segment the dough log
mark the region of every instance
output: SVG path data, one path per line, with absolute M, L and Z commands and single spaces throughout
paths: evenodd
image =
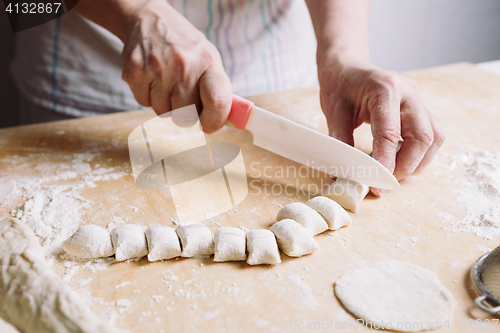
M 94 314 L 81 298 L 73 291 L 46 265 L 43 250 L 33 232 L 22 222 L 13 218 L 7 218 L 0 221 L 0 265 L 1 269 L 0 288 L 0 313 L 2 317 L 24 333 L 72 333 L 76 332 L 85 333 L 111 333 L 120 331 L 110 325 Z

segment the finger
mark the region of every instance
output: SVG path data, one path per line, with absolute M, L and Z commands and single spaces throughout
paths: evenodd
M 367 106 L 370 114 L 370 120 L 373 138 L 373 147 L 372 156 L 384 166 L 393 174 L 396 162 L 396 155 L 398 147 L 398 143 L 401 136 L 400 111 L 400 96 L 394 93 L 385 92 L 381 92 L 371 97 L 367 102 Z M 384 190 L 372 188 L 372 192 L 376 195 L 383 195 Z
M 430 120 L 433 131 L 434 136 L 434 140 L 431 146 L 427 151 L 424 157 L 414 172 L 418 172 L 424 169 L 432 160 L 435 156 L 437 152 L 443 144 L 445 140 L 445 135 L 441 125 L 437 119 L 430 111 L 426 109 L 428 115 Z
M 201 112 L 201 100 L 199 95 L 198 84 L 198 80 L 192 79 L 187 82 L 179 82 L 173 87 L 171 96 L 170 100 L 172 109 L 175 110 L 191 105 L 195 105 L 198 112 Z M 174 112 L 172 116 L 172 119 L 177 126 L 187 127 L 191 126 L 198 121 L 199 118 L 198 113 L 195 114 L 187 113 L 182 114 Z
M 172 87 L 165 82 L 163 82 L 156 77 L 153 81 L 151 85 L 150 92 L 151 105 L 156 114 L 160 115 L 172 110 L 170 101 L 171 91 Z
M 150 94 L 150 81 L 149 81 L 145 79 L 139 84 L 129 84 L 129 86 L 134 96 L 134 97 L 139 104 L 146 107 L 150 107 L 151 105 Z
M 431 146 L 434 140 L 433 128 L 431 122 L 423 104 L 418 98 L 411 97 L 404 100 L 401 107 L 401 132 L 404 141 L 396 157 L 396 167 L 394 173 L 395 177 L 399 180 L 413 173 L 421 162 Z
M 222 65 L 214 65 L 207 68 L 200 78 L 199 85 L 200 96 L 203 109 L 200 118 L 200 122 L 203 130 L 207 133 L 211 133 L 220 129 L 227 120 L 231 108 L 232 98 L 232 89 L 230 81 L 224 71 Z
M 150 72 L 146 70 L 144 62 L 144 56 L 141 48 L 138 47 L 130 52 L 128 50 L 124 50 L 122 57 L 122 62 L 124 63 L 122 73 L 122 78 L 129 86 L 136 100 L 139 104 L 147 107 L 151 106 L 150 95 L 150 85 L 153 78 Z
M 328 126 L 329 130 L 329 135 L 343 142 L 352 146 L 354 145 L 353 130 L 353 115 L 352 110 L 349 103 L 345 102 L 341 102 L 335 104 L 327 119 Z

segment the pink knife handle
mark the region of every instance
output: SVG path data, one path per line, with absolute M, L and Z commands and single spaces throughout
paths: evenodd
M 254 105 L 254 103 L 250 101 L 236 95 L 233 95 L 232 102 L 231 110 L 228 119 L 236 128 L 240 130 L 244 130 L 246 126 L 252 109 Z

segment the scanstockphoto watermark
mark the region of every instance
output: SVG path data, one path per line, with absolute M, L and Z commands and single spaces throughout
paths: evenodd
M 291 319 L 289 328 L 293 330 L 350 330 L 359 329 L 363 326 L 372 329 L 398 330 L 415 331 L 420 331 L 426 329 L 437 329 L 441 326 L 438 320 L 426 322 L 398 322 L 394 323 L 381 321 L 382 322 L 371 322 L 360 319 L 345 321 L 337 321 L 326 319 L 318 321 L 300 321 L 295 319 Z
M 366 178 L 379 178 L 379 170 L 377 166 L 373 166 L 355 165 L 354 162 L 350 165 L 345 167 L 332 165 L 328 167 L 324 166 L 316 166 L 313 162 L 307 161 L 306 165 L 295 166 L 297 165 L 281 166 L 283 165 L 274 166 L 266 165 L 257 161 L 250 164 L 251 175 L 256 178 L 280 179 L 289 178 L 307 178 L 324 177 L 324 175 L 333 175 L 342 178 L 353 178 L 354 175 L 357 179 Z
M 306 196 L 311 197 L 319 195 L 332 183 L 328 175 L 333 175 L 343 178 L 351 178 L 354 176 L 357 178 L 377 178 L 379 169 L 373 166 L 369 167 L 352 165 L 345 168 L 337 166 L 313 168 L 314 164 L 309 162 L 305 165 L 274 166 L 264 165 L 260 162 L 254 162 L 250 164 L 250 170 L 249 174 L 253 179 L 249 181 L 250 193 L 254 195 L 295 196 Z M 363 186 L 354 182 L 353 186 L 347 187 L 341 187 L 330 189 L 330 191 L 335 191 L 334 195 L 361 195 L 366 193 Z M 344 191 L 348 191 L 353 193 L 344 193 Z

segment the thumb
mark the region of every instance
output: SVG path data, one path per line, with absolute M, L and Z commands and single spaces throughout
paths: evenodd
M 225 123 L 229 115 L 232 103 L 232 89 L 230 81 L 223 69 L 222 65 L 215 65 L 207 68 L 200 78 L 199 83 L 200 96 L 203 108 L 200 117 L 200 121 L 203 131 L 207 133 L 211 133 L 220 129 Z

